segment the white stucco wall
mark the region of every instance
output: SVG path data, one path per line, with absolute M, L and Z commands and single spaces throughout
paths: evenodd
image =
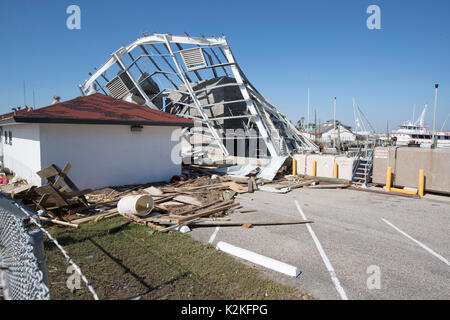
M 35 172 L 41 169 L 40 144 L 40 128 L 38 124 L 15 124 L 13 125 L 6 125 L 2 126 L 2 137 L 1 141 L 3 150 L 3 164 L 4 168 L 12 171 L 15 175 L 24 179 L 31 184 L 41 185 L 41 179 Z M 12 131 L 12 142 L 10 145 L 8 140 L 5 144 L 4 131 Z
M 66 162 L 70 162 L 72 167 L 69 173 L 70 177 L 79 188 L 96 188 L 108 186 L 131 184 L 137 184 L 160 181 L 167 181 L 174 175 L 181 174 L 181 164 L 172 162 L 171 151 L 180 141 L 171 141 L 171 133 L 179 127 L 152 127 L 144 126 L 141 132 L 131 132 L 129 125 L 93 125 L 71 124 L 41 124 L 40 136 L 41 140 L 41 158 L 42 168 L 54 163 L 63 169 Z M 175 157 L 181 161 L 179 155 Z

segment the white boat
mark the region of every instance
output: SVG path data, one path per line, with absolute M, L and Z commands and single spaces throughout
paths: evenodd
M 419 146 L 423 148 L 431 148 L 432 142 L 433 130 L 428 130 L 424 124 L 424 119 L 427 107 L 426 104 L 420 116 L 414 124 L 412 121 L 407 121 L 399 127 L 399 129 L 392 131 L 392 136 L 396 138 L 396 146 Z M 437 148 L 450 148 L 450 131 L 436 131 L 435 135 L 437 140 Z

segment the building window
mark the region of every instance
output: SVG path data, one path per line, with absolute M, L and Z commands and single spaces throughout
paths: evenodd
M 9 131 L 9 144 L 12 145 L 12 131 Z
M 8 133 L 6 130 L 4 133 L 4 143 L 7 144 L 8 142 Z

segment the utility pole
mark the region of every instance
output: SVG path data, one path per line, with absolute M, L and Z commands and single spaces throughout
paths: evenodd
M 435 97 L 434 110 L 433 123 L 433 127 L 432 144 L 433 148 L 435 148 L 437 147 L 436 134 L 436 116 L 437 102 L 438 88 L 438 84 L 435 84 Z
M 307 125 L 306 125 L 309 130 L 310 116 L 310 89 L 308 86 L 308 98 L 307 113 Z
M 334 117 L 333 126 L 334 136 L 333 143 L 333 147 L 336 147 L 336 97 L 334 97 Z
M 386 126 L 387 130 L 387 144 L 390 145 L 389 129 L 389 122 L 387 119 L 387 128 Z
M 308 93 L 307 110 L 307 127 L 309 130 L 310 116 L 310 74 L 308 69 Z
M 316 108 L 314 111 L 315 117 L 314 132 L 314 141 L 317 145 L 317 121 Z

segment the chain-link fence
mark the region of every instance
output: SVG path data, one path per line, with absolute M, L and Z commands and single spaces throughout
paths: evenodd
M 15 300 L 29 300 L 50 299 L 50 294 L 48 286 L 48 276 L 45 263 L 45 255 L 43 245 L 43 233 L 38 229 L 33 228 L 28 215 L 33 216 L 37 214 L 22 204 L 0 193 L 0 298 Z

